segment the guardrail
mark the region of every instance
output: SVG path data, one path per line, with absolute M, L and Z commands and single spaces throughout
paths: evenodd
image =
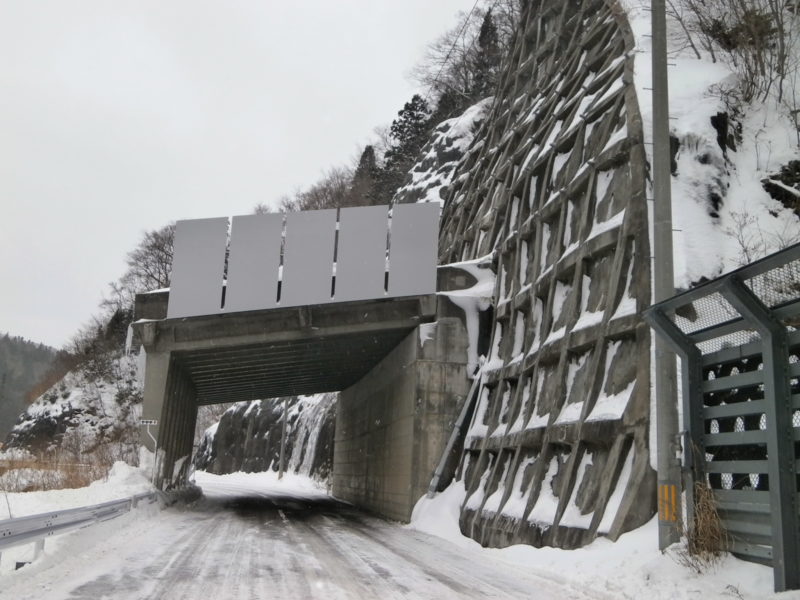
M 123 499 L 111 501 L 95 505 L 55 511 L 0 521 L 0 553 L 8 548 L 32 542 L 36 543 L 34 560 L 40 555 L 44 548 L 44 541 L 48 537 L 114 518 L 129 511 L 137 506 L 139 502 L 146 500 L 155 501 L 158 492 L 147 492 Z

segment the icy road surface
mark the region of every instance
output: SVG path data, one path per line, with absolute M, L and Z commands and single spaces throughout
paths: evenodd
M 476 552 L 458 548 L 445 540 L 372 517 L 317 492 L 297 490 L 287 486 L 287 491 L 246 489 L 239 480 L 206 476 L 200 481 L 206 497 L 188 507 L 141 511 L 61 539 L 42 560 L 15 573 L 6 574 L 0 582 L 0 598 L 29 599 L 185 599 L 190 600 L 257 599 L 422 598 L 429 599 L 464 598 L 588 598 L 582 592 L 527 573 L 521 568 L 490 560 Z

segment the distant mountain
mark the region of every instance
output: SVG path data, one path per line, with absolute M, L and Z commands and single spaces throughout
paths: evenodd
M 19 416 L 26 408 L 28 394 L 49 370 L 54 363 L 57 353 L 53 348 L 5 333 L 0 335 L 0 441 L 2 441 L 11 429 Z

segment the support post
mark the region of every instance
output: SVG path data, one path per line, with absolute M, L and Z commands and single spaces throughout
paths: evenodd
M 153 452 L 153 484 L 160 488 L 160 467 L 158 441 L 161 435 L 164 424 L 164 408 L 167 403 L 168 387 L 171 359 L 171 353 L 150 351 L 146 356 L 142 416 L 144 421 L 157 421 L 158 425 L 154 425 L 154 432 L 147 426 L 141 425 L 141 441 L 143 446 Z
M 702 356 L 696 345 L 658 308 L 652 308 L 645 313 L 644 317 L 659 336 L 661 340 L 680 356 L 683 364 L 682 375 L 683 426 L 688 435 L 685 441 L 684 456 L 684 471 L 686 495 L 686 515 L 687 523 L 691 524 L 694 517 L 694 483 L 704 476 L 702 365 Z M 672 489 L 659 487 L 659 519 L 675 522 L 679 515 L 679 493 L 673 500 Z
M 800 559 L 800 548 L 794 446 L 791 391 L 788 374 L 788 336 L 785 328 L 744 284 L 738 276 L 731 276 L 725 282 L 722 292 L 724 296 L 737 311 L 756 328 L 762 339 L 763 380 L 765 404 L 769 486 L 774 582 L 776 592 L 800 588 L 800 571 L 797 567 Z
M 36 561 L 41 555 L 44 551 L 45 540 L 42 538 L 36 541 L 34 551 L 33 561 Z
M 669 105 L 668 96 L 666 14 L 664 0 L 653 0 L 651 13 L 652 23 L 653 122 L 654 256 L 653 270 L 655 303 L 674 296 L 670 176 Z M 675 356 L 660 338 L 655 340 L 655 393 L 656 397 L 657 459 L 659 497 L 680 497 L 681 485 L 681 473 L 678 455 L 679 451 Z M 660 511 L 659 522 L 659 549 L 663 549 L 679 540 L 680 514 L 664 513 L 665 519 Z
M 279 480 L 281 480 L 283 476 L 285 468 L 285 451 L 287 427 L 288 397 L 284 397 L 283 406 L 283 416 L 280 451 L 279 462 Z

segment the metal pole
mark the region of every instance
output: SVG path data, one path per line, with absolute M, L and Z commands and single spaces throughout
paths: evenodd
M 279 463 L 279 480 L 281 480 L 283 476 L 285 468 L 285 449 L 287 425 L 287 421 L 288 411 L 287 407 L 288 403 L 288 397 L 284 397 L 283 408 L 283 416 L 281 440 Z
M 655 303 L 664 300 L 674 295 L 671 202 L 671 185 L 667 56 L 666 15 L 664 0 L 652 0 L 653 143 L 654 232 L 653 265 Z M 663 549 L 679 540 L 681 474 L 678 456 L 679 445 L 675 361 L 675 355 L 658 336 L 655 341 L 655 376 L 659 518 L 659 548 Z
M 150 437 L 154 444 L 154 450 L 153 467 L 151 477 L 151 481 L 155 486 L 156 480 L 157 466 L 158 448 L 158 444 L 157 440 L 150 431 L 150 425 L 149 422 L 146 426 L 146 434 Z

